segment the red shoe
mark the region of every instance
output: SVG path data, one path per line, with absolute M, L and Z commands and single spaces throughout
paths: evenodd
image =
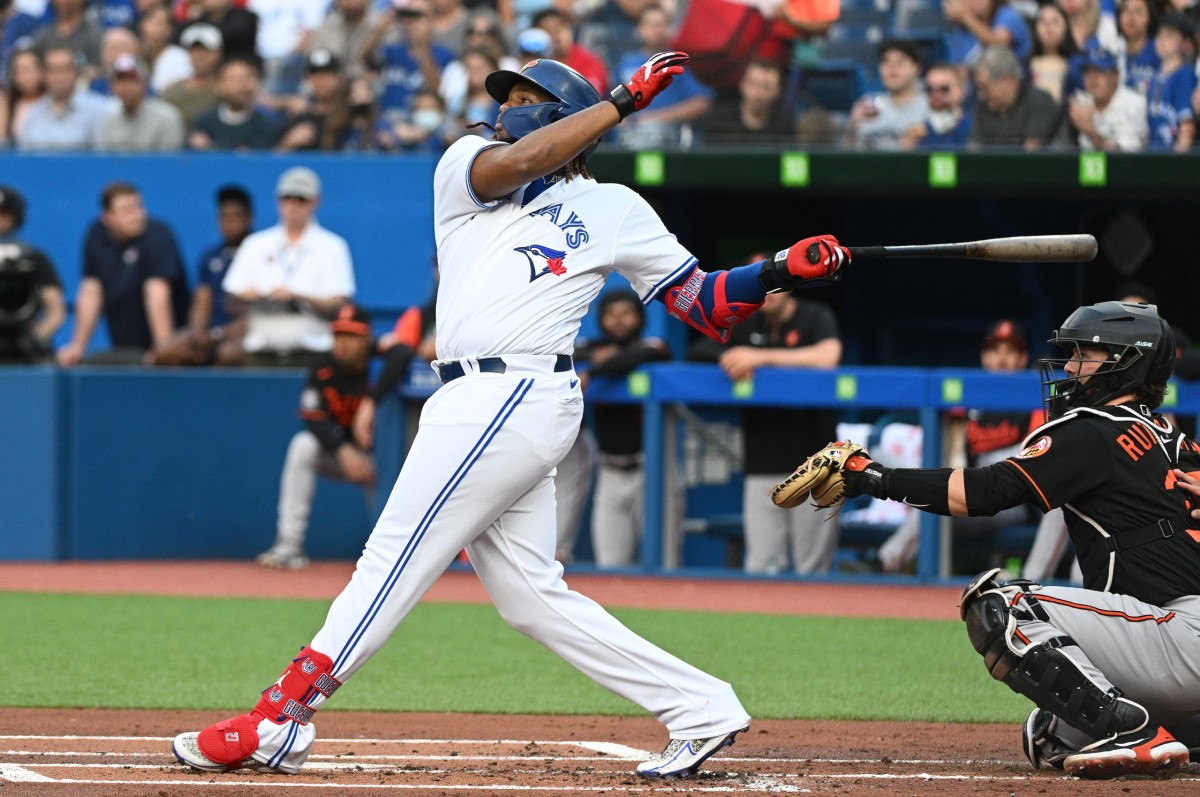
M 1108 779 L 1131 775 L 1146 775 L 1158 778 L 1168 778 L 1177 773 L 1182 765 L 1190 761 L 1188 748 L 1177 740 L 1163 728 L 1149 728 L 1139 733 L 1125 735 L 1104 743 L 1092 749 L 1085 749 L 1066 757 L 1062 763 L 1066 772 L 1076 777 L 1094 779 Z

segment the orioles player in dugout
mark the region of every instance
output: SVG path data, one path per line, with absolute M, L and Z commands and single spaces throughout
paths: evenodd
M 683 69 L 688 55 L 671 51 L 653 56 L 605 99 L 577 72 L 549 58 L 531 61 L 518 71 L 491 72 L 485 88 L 500 105 L 492 139 L 461 137 L 443 155 L 434 173 L 434 230 L 440 274 L 437 302 L 437 373 L 443 385 L 425 405 L 411 450 L 350 582 L 330 608 L 324 624 L 249 712 L 174 738 L 173 749 L 181 763 L 208 772 L 250 767 L 294 774 L 303 766 L 316 736 L 312 716 L 384 643 L 463 547 L 505 622 L 542 644 L 600 685 L 644 708 L 664 725 L 669 735 L 664 751 L 635 766 L 637 775 L 652 778 L 686 777 L 748 727 L 750 718 L 729 684 L 665 652 L 626 628 L 595 602 L 569 589 L 554 558 L 556 537 L 553 473 L 578 432 L 584 400 L 571 356 L 581 319 L 613 271 L 627 277 L 643 303 L 663 301 L 671 314 L 720 341 L 761 306 L 767 293 L 838 278 L 851 253 L 829 235 L 806 238 L 763 261 L 726 270 L 704 271 L 641 197 L 622 185 L 597 183 L 587 171 L 587 161 L 602 136 L 651 102 Z

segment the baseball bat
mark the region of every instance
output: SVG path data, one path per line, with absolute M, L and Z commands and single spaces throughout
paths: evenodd
M 1068 234 L 1062 235 L 1028 236 L 987 239 L 969 242 L 916 245 L 848 247 L 854 260 L 892 258 L 949 258 L 1004 262 L 1061 262 L 1072 263 L 1093 261 L 1098 251 L 1096 238 L 1089 234 Z

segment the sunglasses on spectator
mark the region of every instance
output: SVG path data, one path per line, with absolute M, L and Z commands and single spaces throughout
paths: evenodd
M 949 84 L 929 84 L 926 89 L 932 93 L 949 93 L 953 87 Z
M 284 195 L 278 198 L 282 201 L 293 201 L 301 203 L 308 203 L 311 201 L 309 198 L 296 195 Z

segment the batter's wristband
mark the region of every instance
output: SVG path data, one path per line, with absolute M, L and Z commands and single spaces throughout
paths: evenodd
M 636 110 L 634 96 L 627 86 L 623 84 L 618 86 L 611 91 L 608 99 L 617 109 L 620 119 L 624 120 Z

